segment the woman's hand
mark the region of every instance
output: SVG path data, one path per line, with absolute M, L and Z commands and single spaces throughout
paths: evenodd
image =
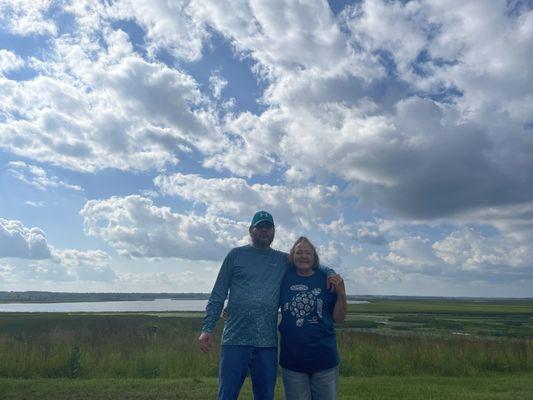
M 341 296 L 345 295 L 345 288 L 344 281 L 340 275 L 339 274 L 335 274 L 328 277 L 328 282 L 331 286 L 333 293 L 334 291 L 337 295 Z

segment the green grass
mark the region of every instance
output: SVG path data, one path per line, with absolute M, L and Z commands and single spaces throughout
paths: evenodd
M 382 313 L 420 313 L 443 314 L 482 315 L 533 315 L 533 300 L 480 300 L 478 301 L 466 300 L 383 300 L 378 299 L 364 304 L 348 304 L 349 312 Z
M 524 400 L 533 398 L 532 375 L 505 375 L 501 375 L 470 378 L 430 377 L 425 376 L 411 377 L 341 377 L 339 400 L 461 400 Z M 21 379 L 0 379 L 0 392 L 2 400 L 44 400 L 48 399 L 59 400 L 83 399 L 102 400 L 129 399 L 133 400 L 168 399 L 211 399 L 215 397 L 217 386 L 216 378 L 183 378 L 181 379 L 98 379 L 86 380 L 40 379 L 25 380 Z M 246 381 L 239 399 L 251 399 L 251 394 L 249 380 Z M 278 381 L 275 399 L 284 399 L 281 382 Z
M 130 378 L 217 377 L 219 347 L 217 343 L 208 355 L 199 352 L 196 342 L 202 319 L 194 317 L 181 317 L 163 314 L 155 315 L 125 314 L 112 315 L 26 314 L 5 314 L 0 317 L 0 377 L 19 378 Z M 533 372 L 533 340 L 497 339 L 492 338 L 425 335 L 415 332 L 399 335 L 385 335 L 367 328 L 378 326 L 371 321 L 353 320 L 338 328 L 338 345 L 341 357 L 341 376 L 373 376 L 377 375 L 406 376 L 425 374 L 440 376 L 475 376 L 495 372 Z M 440 323 L 435 324 L 431 318 L 423 321 L 430 322 L 445 332 L 449 325 Z
M 341 399 L 533 399 L 533 303 L 526 301 L 469 302 L 465 301 L 402 301 L 378 300 L 369 304 L 350 305 L 347 321 L 337 327 L 337 338 L 341 361 Z M 164 312 L 147 314 L 139 313 L 68 314 L 64 313 L 0 313 L 0 399 L 172 399 L 210 399 L 216 392 L 220 343 L 215 343 L 213 351 L 206 355 L 199 351 L 196 341 L 202 322 L 202 313 Z M 250 383 L 247 379 L 241 398 L 250 398 Z M 278 382 L 276 398 L 283 398 L 281 383 Z M 220 340 L 220 331 L 216 331 L 216 340 Z

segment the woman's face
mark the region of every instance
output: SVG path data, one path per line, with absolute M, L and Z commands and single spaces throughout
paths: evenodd
M 314 259 L 314 251 L 310 244 L 304 241 L 296 245 L 294 249 L 294 253 L 293 257 L 294 263 L 298 269 L 304 271 L 308 271 L 313 269 Z

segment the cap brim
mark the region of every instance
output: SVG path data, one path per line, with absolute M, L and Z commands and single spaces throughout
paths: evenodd
M 257 221 L 253 224 L 254 228 L 256 226 L 262 222 L 267 222 L 273 226 L 274 226 L 273 222 L 271 220 L 267 219 L 262 219 Z

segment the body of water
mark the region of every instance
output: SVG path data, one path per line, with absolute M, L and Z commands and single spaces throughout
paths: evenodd
M 204 311 L 208 300 L 158 299 L 149 301 L 122 301 L 100 302 L 77 302 L 55 303 L 0 303 L 0 312 L 140 312 L 185 311 Z M 367 301 L 348 301 L 349 304 L 359 304 L 368 303 Z
M 121 301 L 99 302 L 78 302 L 56 303 L 6 303 L 0 304 L 0 312 L 134 312 L 167 311 L 204 311 L 208 300 L 185 300 L 181 299 L 177 300 L 169 299 L 156 299 L 149 301 Z

